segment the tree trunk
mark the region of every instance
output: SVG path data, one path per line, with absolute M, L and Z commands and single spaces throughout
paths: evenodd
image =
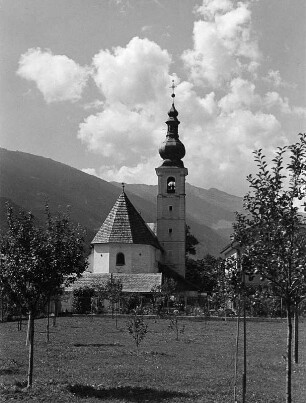
M 245 403 L 246 401 L 246 397 L 247 377 L 247 345 L 246 324 L 246 295 L 245 276 L 245 272 L 242 268 L 243 289 L 243 367 L 242 388 L 242 402 Z
M 34 348 L 34 312 L 30 310 L 29 317 L 29 352 L 28 371 L 28 376 L 27 387 L 30 388 L 32 387 L 33 379 L 33 368 Z
M 295 303 L 294 316 L 294 361 L 297 365 L 298 364 L 299 346 L 299 318 L 298 307 L 298 303 Z
M 18 324 L 18 331 L 21 331 L 22 329 L 22 313 L 20 309 L 17 322 Z
M 49 297 L 47 304 L 47 342 L 49 342 L 50 338 L 50 334 L 49 336 L 50 330 L 50 299 Z
M 56 296 L 54 299 L 54 313 L 52 326 L 55 327 L 56 325 L 56 319 L 58 312 L 57 306 L 58 302 L 58 300 Z
M 292 306 L 290 302 L 287 302 L 287 355 L 286 376 L 286 403 L 292 403 Z
M 27 331 L 26 340 L 26 346 L 28 346 L 30 338 L 30 314 L 28 317 Z
M 235 363 L 234 382 L 234 402 L 237 403 L 237 383 L 238 365 L 238 361 L 239 347 L 240 327 L 240 302 L 239 300 L 238 311 L 236 329 L 236 340 L 235 359 Z
M 1 295 L 1 321 L 3 324 L 4 320 L 4 301 L 2 293 Z

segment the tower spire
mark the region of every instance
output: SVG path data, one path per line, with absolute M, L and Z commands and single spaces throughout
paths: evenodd
M 173 79 L 170 88 L 172 92 L 171 96 L 172 100 L 172 104 L 168 113 L 166 138 L 159 148 L 159 154 L 163 160 L 161 165 L 155 170 L 158 177 L 157 216 L 157 235 L 164 251 L 162 258 L 162 262 L 181 276 L 185 277 L 185 246 L 186 242 L 185 237 L 186 214 L 185 199 L 186 194 L 185 189 L 185 177 L 189 173 L 182 160 L 185 155 L 185 148 L 178 135 L 178 127 L 180 123 L 178 119 L 178 112 L 175 107 L 174 103 L 175 93 L 175 84 Z
M 173 79 L 170 87 L 172 90 L 171 98 L 172 96 L 172 105 L 168 113 L 169 118 L 166 122 L 167 126 L 168 126 L 166 138 L 159 149 L 159 153 L 161 157 L 164 161 L 162 166 L 173 166 L 184 167 L 182 159 L 185 155 L 185 148 L 183 144 L 179 139 L 178 130 L 178 126 L 180 122 L 177 117 L 178 116 L 178 112 L 175 107 L 174 103 L 175 93 L 174 91 L 176 87 Z

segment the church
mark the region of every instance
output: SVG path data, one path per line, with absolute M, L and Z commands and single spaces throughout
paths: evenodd
M 185 155 L 185 147 L 179 138 L 178 129 L 179 124 L 178 113 L 174 104 L 174 91 L 172 97 L 172 105 L 168 113 L 166 137 L 159 149 L 159 153 L 162 160 L 160 166 L 155 169 L 158 180 L 157 206 L 156 223 L 146 223 L 129 199 L 122 183 L 122 191 L 108 215 L 92 241 L 88 268 L 81 278 L 71 286 L 72 289 L 106 283 L 109 278 L 119 278 L 123 286 L 122 291 L 127 292 L 149 293 L 153 287 L 160 286 L 165 278 L 173 278 L 179 285 L 180 291 L 194 291 L 195 287 L 185 281 L 186 208 L 185 179 L 188 173 L 182 160 Z

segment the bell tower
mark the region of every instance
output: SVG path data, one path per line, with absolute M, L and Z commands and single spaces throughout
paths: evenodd
M 179 139 L 178 130 L 179 121 L 177 117 L 178 113 L 174 105 L 174 90 L 175 86 L 173 81 L 172 88 L 173 92 L 172 95 L 173 100 L 171 108 L 168 113 L 168 119 L 165 123 L 168 125 L 166 138 L 159 149 L 159 153 L 164 162 L 155 170 L 158 178 L 157 213 L 157 237 L 165 252 L 164 258 L 163 262 L 180 275 L 185 277 L 185 233 L 186 229 L 185 214 L 185 181 L 188 171 L 184 166 L 182 159 L 185 155 L 185 148 L 183 144 Z

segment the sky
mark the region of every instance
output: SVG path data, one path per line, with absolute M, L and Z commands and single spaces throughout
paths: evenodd
M 305 132 L 306 122 L 306 2 L 302 0 L 254 0 L 244 1 L 222 0 L 0 0 L 0 119 L 0 146 L 12 150 L 17 150 L 43 156 L 67 164 L 108 181 L 135 183 L 158 184 L 155 170 L 162 162 L 157 150 L 165 138 L 167 113 L 171 106 L 171 83 L 175 81 L 175 106 L 179 113 L 179 135 L 186 148 L 184 163 L 189 172 L 187 181 L 196 186 L 208 189 L 213 187 L 241 197 L 248 189 L 246 175 L 257 172 L 252 152 L 260 147 L 270 159 L 277 148 L 298 141 L 298 132 Z

